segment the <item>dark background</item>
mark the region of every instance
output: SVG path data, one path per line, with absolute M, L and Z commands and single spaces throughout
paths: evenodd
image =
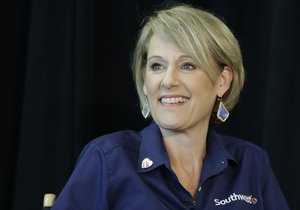
M 75 162 L 84 144 L 102 134 L 122 129 L 140 129 L 146 124 L 139 111 L 137 98 L 130 69 L 130 58 L 141 19 L 148 14 L 159 1 L 141 0 L 106 1 L 78 0 L 1 0 L 1 40 L 0 51 L 1 55 L 0 94 L 1 101 L 0 114 L 0 168 L 0 210 L 37 210 L 42 208 L 43 193 L 52 192 L 58 194 L 69 177 Z M 190 2 L 210 11 L 223 18 L 236 35 L 241 44 L 246 72 L 246 83 L 239 103 L 232 112 L 230 118 L 225 124 L 218 128 L 221 132 L 243 138 L 255 143 L 265 149 L 268 153 L 275 173 L 291 208 L 300 210 L 299 159 L 299 137 L 300 79 L 299 6 L 297 0 L 267 0 L 263 1 L 243 0 L 200 0 L 183 2 Z

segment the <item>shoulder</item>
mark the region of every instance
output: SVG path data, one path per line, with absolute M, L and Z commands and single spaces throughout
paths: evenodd
M 265 152 L 261 147 L 249 140 L 232 136 L 221 134 L 219 134 L 221 137 L 223 141 L 222 142 L 227 150 L 234 151 L 248 151 L 248 150 L 255 153 L 263 153 Z
M 138 152 L 140 143 L 141 141 L 141 136 L 139 132 L 138 131 L 130 130 L 120 130 L 122 131 L 118 131 L 110 133 L 105 134 L 94 139 L 87 144 L 87 146 L 94 146 L 101 150 L 104 154 L 111 151 L 112 150 L 119 148 L 127 149 Z
M 216 134 L 218 135 L 222 145 L 226 152 L 228 158 L 232 160 L 237 164 L 239 168 L 239 174 L 245 177 L 251 176 L 256 178 L 261 182 L 267 174 L 272 173 L 272 168 L 267 151 L 258 145 L 254 143 L 249 140 L 228 135 L 220 134 Z
M 128 167 L 135 166 L 138 157 L 141 138 L 139 132 L 131 130 L 123 130 L 105 134 L 94 139 L 87 143 L 82 150 L 77 160 L 77 165 L 78 163 L 89 165 L 95 168 L 100 167 L 104 167 L 110 168 L 110 171 L 112 171 L 112 166 L 117 165 L 121 162 Z
M 247 165 L 250 164 L 250 165 L 255 164 L 260 164 L 258 165 L 267 164 L 269 162 L 267 153 L 263 148 L 249 140 L 228 135 L 220 134 L 217 133 L 216 135 L 219 140 L 223 146 L 223 147 L 239 164 L 239 165 L 247 163 Z

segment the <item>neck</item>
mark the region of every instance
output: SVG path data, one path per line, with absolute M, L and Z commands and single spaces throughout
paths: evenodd
M 194 195 L 198 187 L 199 182 L 200 178 L 203 161 L 205 157 L 206 151 L 206 141 L 208 128 L 202 128 L 204 129 L 199 129 L 195 132 L 186 132 L 162 131 L 164 143 L 169 157 L 172 169 L 177 176 L 181 184 L 193 195 Z

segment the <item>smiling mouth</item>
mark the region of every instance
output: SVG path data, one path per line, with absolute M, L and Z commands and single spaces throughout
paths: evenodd
M 176 104 L 180 103 L 180 104 L 188 102 L 189 100 L 188 98 L 180 97 L 171 97 L 165 98 L 163 97 L 158 100 L 163 104 Z

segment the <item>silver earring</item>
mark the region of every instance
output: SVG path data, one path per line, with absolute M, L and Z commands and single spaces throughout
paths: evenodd
M 147 97 L 145 97 L 145 99 L 142 110 L 142 114 L 145 119 L 147 119 L 147 117 L 148 117 L 150 113 L 150 109 Z
M 217 112 L 217 118 L 223 122 L 225 122 L 229 116 L 229 113 L 222 101 L 222 98 L 218 98 L 219 102 L 219 104 Z

